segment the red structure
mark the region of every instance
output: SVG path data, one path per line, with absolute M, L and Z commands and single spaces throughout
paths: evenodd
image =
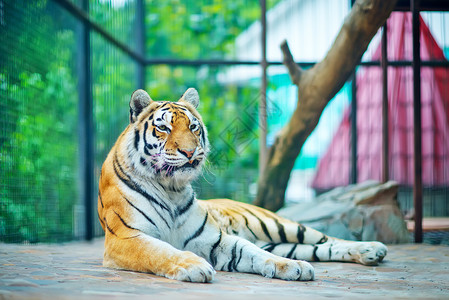
M 442 186 L 449 186 L 449 69 L 442 67 L 421 67 L 422 161 L 422 174 L 423 186 L 429 187 Z M 411 66 L 388 66 L 388 100 L 389 178 L 407 186 L 413 186 L 413 71 Z M 360 71 L 357 78 L 357 181 L 362 182 L 369 179 L 381 180 L 382 174 L 382 69 L 378 67 L 368 67 Z M 319 191 L 349 184 L 350 174 L 350 107 L 345 112 L 341 123 L 327 151 L 320 161 L 315 177 L 311 186 Z M 412 61 L 412 13 L 394 12 L 388 20 L 388 61 Z M 422 18 L 420 18 L 420 27 L 421 57 L 422 61 L 445 60 L 443 52 L 436 42 Z M 379 45 L 372 57 L 373 61 L 381 61 L 381 45 Z

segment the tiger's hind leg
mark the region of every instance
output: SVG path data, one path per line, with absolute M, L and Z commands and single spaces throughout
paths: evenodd
M 351 241 L 330 237 L 312 228 L 287 220 L 278 219 L 278 228 L 283 229 L 285 237 L 291 237 L 296 233 L 297 237 L 283 239 L 267 243 L 258 243 L 260 247 L 267 251 L 280 256 L 309 261 L 332 261 L 355 262 L 365 265 L 376 265 L 383 260 L 387 253 L 387 247 L 382 243 L 373 241 L 371 242 Z
M 383 260 L 387 252 L 386 246 L 378 242 L 365 242 L 347 241 L 329 237 L 327 242 L 320 244 L 312 244 L 312 245 L 293 243 L 270 243 L 259 241 L 255 243 L 264 250 L 279 256 L 294 259 L 319 262 L 320 261 L 332 261 L 355 262 L 365 265 L 376 265 Z
M 274 221 L 278 230 L 278 240 L 274 234 L 269 242 L 255 242 L 258 246 L 267 251 L 279 256 L 301 260 L 314 261 L 332 261 L 355 262 L 365 265 L 376 265 L 383 260 L 387 253 L 387 247 L 383 244 L 379 242 L 365 242 L 344 240 L 328 236 L 314 229 L 276 216 L 278 218 Z
M 265 250 L 279 256 L 301 260 L 316 261 L 338 261 L 357 262 L 366 265 L 375 265 L 383 260 L 387 252 L 387 247 L 381 243 L 377 242 L 365 242 L 349 241 L 330 237 L 318 231 L 311 228 L 283 218 L 269 211 L 259 207 L 239 202 L 228 200 L 217 200 L 214 202 L 205 203 L 214 209 L 209 210 L 225 231 L 245 238 Z
M 273 213 L 257 207 L 253 209 L 249 218 L 253 218 L 252 228 L 247 226 L 247 230 L 252 229 L 251 235 L 257 235 L 256 245 L 267 251 L 280 256 L 299 260 L 314 261 L 333 261 L 356 262 L 365 265 L 376 265 L 383 260 L 387 253 L 387 247 L 383 244 L 379 242 L 369 242 L 351 241 L 330 237 L 314 229 L 280 217 Z

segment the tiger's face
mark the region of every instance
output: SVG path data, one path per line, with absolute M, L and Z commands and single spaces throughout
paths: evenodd
M 130 104 L 130 119 L 131 125 L 134 129 L 134 156 L 139 162 L 139 169 L 163 180 L 174 180 L 180 182 L 191 181 L 198 175 L 205 160 L 208 148 L 207 132 L 196 109 L 199 102 L 198 92 L 193 88 L 187 90 L 178 102 L 163 101 L 159 102 L 152 101 L 148 94 L 142 90 L 134 91 Z

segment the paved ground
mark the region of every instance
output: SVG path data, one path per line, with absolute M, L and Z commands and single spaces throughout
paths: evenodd
M 426 298 L 449 299 L 449 246 L 417 245 L 399 245 L 389 246 L 389 253 L 382 265 L 377 267 L 369 267 L 348 263 L 313 263 L 316 271 L 316 280 L 312 282 L 288 282 L 249 274 L 218 272 L 212 284 L 195 284 L 175 281 L 147 274 L 106 269 L 102 265 L 103 239 L 98 239 L 91 243 L 78 242 L 61 245 L 20 245 L 0 244 L 0 299 L 89 299 L 93 298 L 106 299 L 229 299 L 281 299 L 289 299 L 309 296 L 313 299 L 328 298 Z

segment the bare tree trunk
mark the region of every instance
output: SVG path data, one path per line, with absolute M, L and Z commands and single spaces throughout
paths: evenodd
M 316 126 L 322 112 L 326 105 L 342 87 L 355 68 L 376 32 L 384 23 L 396 5 L 397 0 L 357 0 L 345 21 L 334 43 L 324 59 L 309 70 L 303 71 L 294 61 L 286 41 L 281 46 L 284 56 L 284 64 L 288 69 L 292 82 L 298 86 L 298 100 L 297 107 L 290 121 L 279 133 L 273 146 L 269 149 L 267 165 L 265 171 L 259 181 L 257 196 L 254 204 L 272 210 L 277 210 L 283 206 L 286 187 L 296 159 L 306 139 Z

